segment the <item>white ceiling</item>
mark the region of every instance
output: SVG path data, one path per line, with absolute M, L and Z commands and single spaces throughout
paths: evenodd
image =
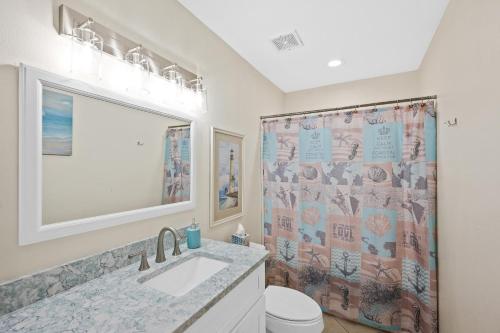
M 177 0 L 266 77 L 285 92 L 300 90 L 337 83 L 405 72 L 418 69 L 446 7 L 448 0 L 209 0 Z M 304 43 L 302 48 L 289 51 L 278 52 L 269 39 L 297 30 Z M 344 64 L 336 69 L 327 67 L 328 61 L 335 58 L 341 58 Z

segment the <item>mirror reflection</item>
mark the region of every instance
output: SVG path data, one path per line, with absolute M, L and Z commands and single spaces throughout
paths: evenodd
M 42 145 L 43 163 L 42 206 L 43 224 L 48 224 L 168 204 L 190 200 L 191 135 L 189 122 L 162 114 L 144 111 L 102 100 L 48 87 L 43 87 L 42 96 Z

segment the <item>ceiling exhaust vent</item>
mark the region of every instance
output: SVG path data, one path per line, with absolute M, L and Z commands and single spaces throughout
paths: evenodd
M 303 46 L 304 44 L 301 38 L 296 30 L 294 30 L 294 32 L 278 36 L 278 37 L 271 39 L 272 43 L 274 44 L 278 51 L 289 51 Z

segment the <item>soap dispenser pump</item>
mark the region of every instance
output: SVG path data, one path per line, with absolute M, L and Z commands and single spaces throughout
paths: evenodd
M 195 217 L 194 219 L 193 217 L 191 226 L 187 228 L 187 245 L 189 249 L 195 249 L 200 247 L 201 245 L 201 236 L 200 229 L 199 225 L 195 223 Z

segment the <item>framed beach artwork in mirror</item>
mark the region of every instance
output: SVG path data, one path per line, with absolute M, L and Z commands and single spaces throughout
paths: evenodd
M 47 155 L 72 156 L 72 133 L 73 111 L 73 96 L 56 91 L 46 87 L 42 87 L 42 151 L 43 155 Z
M 240 134 L 235 133 L 212 127 L 211 134 L 211 157 L 210 172 L 211 176 L 210 197 L 210 226 L 214 227 L 223 223 L 237 219 L 243 215 L 243 201 L 244 185 L 243 181 L 244 165 L 244 136 Z

